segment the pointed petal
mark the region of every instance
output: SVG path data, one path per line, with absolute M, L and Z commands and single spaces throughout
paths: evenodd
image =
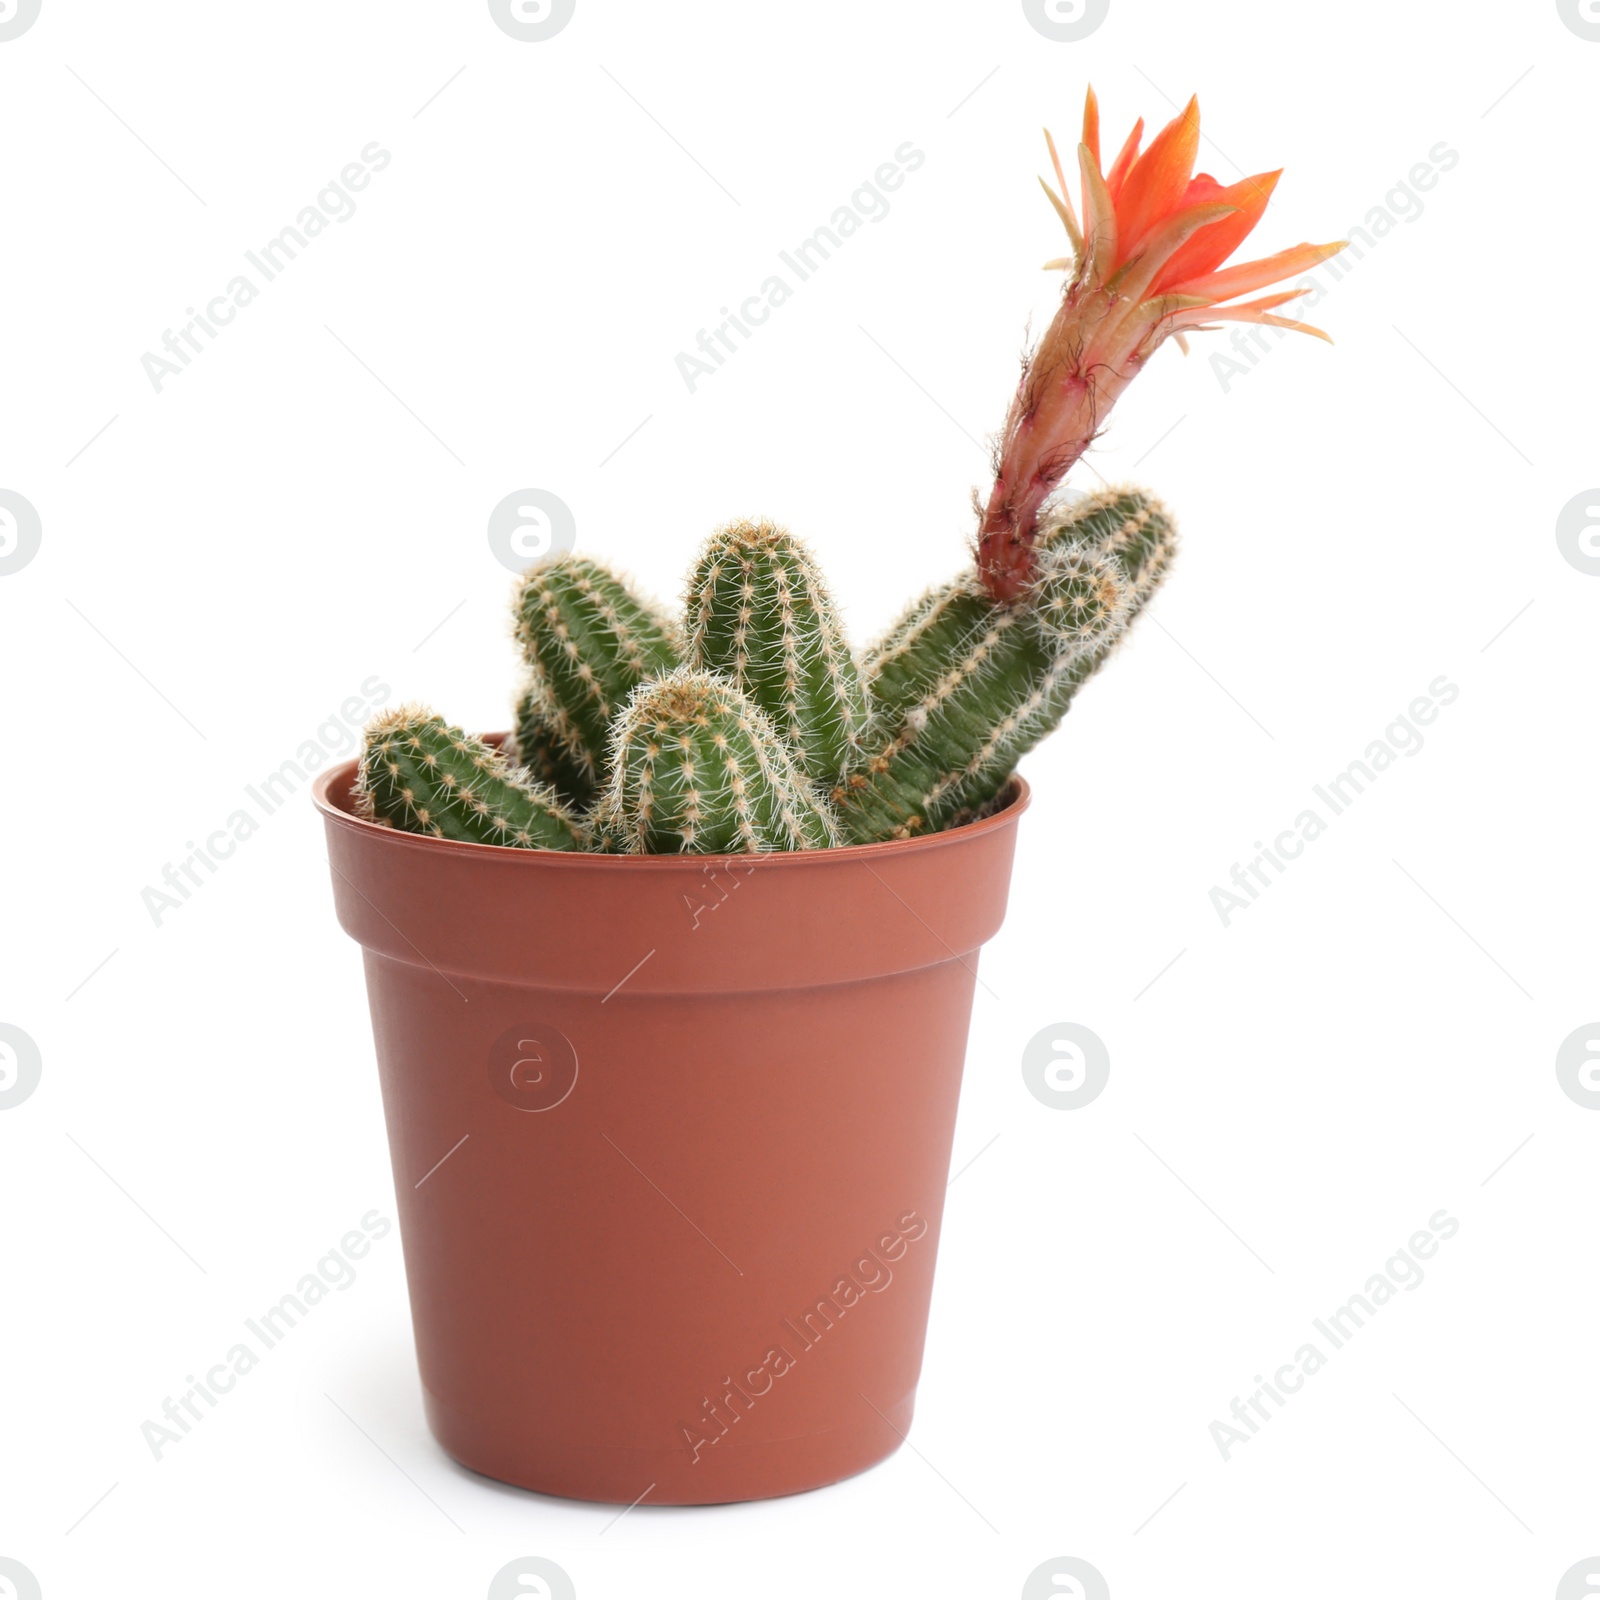
M 1084 192 L 1084 224 L 1086 280 L 1098 287 L 1110 273 L 1115 263 L 1118 243 L 1118 223 L 1115 209 L 1098 166 L 1087 146 L 1079 144 L 1079 163 Z
M 1062 197 L 1070 203 L 1070 192 L 1056 145 L 1049 130 L 1045 128 L 1044 133 L 1051 158 L 1053 168 Z
M 1348 240 L 1323 245 L 1301 244 L 1253 262 L 1241 263 L 1223 270 L 1171 284 L 1172 291 L 1206 295 L 1218 301 L 1226 300 L 1293 276 L 1325 261 L 1346 247 Z
M 1307 288 L 1295 287 L 1232 306 L 1215 308 L 1219 310 L 1240 310 L 1245 311 L 1272 310 L 1309 292 Z
M 1144 154 L 1137 159 L 1116 199 L 1119 227 L 1124 251 L 1128 250 L 1179 204 L 1190 182 L 1198 152 L 1199 130 L 1199 107 L 1193 97 L 1183 111 L 1160 131 Z
M 1148 328 L 1169 317 L 1173 319 L 1171 330 L 1208 325 L 1217 320 L 1252 320 L 1255 314 L 1271 310 L 1304 292 L 1292 290 L 1236 306 L 1220 307 L 1200 297 L 1174 293 L 1165 294 L 1144 302 L 1139 308 L 1140 318 Z M 1228 316 L 1235 311 L 1247 313 L 1242 319 Z
M 1331 337 L 1323 330 L 1312 325 L 1273 315 L 1267 306 L 1282 303 L 1284 299 L 1296 297 L 1291 294 L 1233 306 L 1214 307 L 1185 312 L 1175 317 L 1167 331 L 1172 334 L 1187 330 L 1204 330 L 1223 322 L 1244 322 L 1268 325 L 1310 334 L 1332 344 Z
M 1142 118 L 1136 122 L 1106 178 L 1106 187 L 1114 200 L 1119 195 L 1129 173 L 1138 157 L 1145 124 Z
M 1082 237 L 1076 217 L 1070 208 L 1070 202 L 1061 198 L 1041 177 L 1039 181 L 1042 189 L 1051 202 L 1066 231 L 1075 252 L 1082 253 Z
M 1182 332 L 1177 332 L 1172 335 L 1183 354 L 1187 357 L 1191 352 L 1187 336 Z
M 1298 331 L 1322 340 L 1330 345 L 1334 342 L 1329 334 L 1324 330 L 1308 323 L 1264 313 L 1258 313 L 1252 318 L 1239 320 L 1252 320 L 1261 324 L 1282 328 L 1288 331 Z
M 1089 148 L 1096 165 L 1100 167 L 1099 110 L 1097 98 L 1091 84 L 1088 88 L 1086 95 L 1081 142 Z
M 1052 138 L 1046 130 L 1046 139 L 1061 188 L 1059 196 L 1041 177 L 1040 184 L 1062 222 L 1076 254 L 1082 254 L 1083 240 L 1076 215 L 1072 209 L 1069 190 L 1062 175 L 1061 164 Z
M 1175 255 L 1163 280 L 1163 285 L 1189 281 L 1218 268 L 1236 251 L 1258 223 L 1281 176 L 1280 170 L 1251 177 L 1222 189 L 1209 181 L 1203 188 L 1197 179 L 1187 200 L 1191 204 L 1203 199 L 1227 203 L 1237 208 L 1235 217 L 1192 240 L 1187 247 Z
M 1225 204 L 1207 204 L 1190 207 L 1167 217 L 1145 239 L 1109 285 L 1117 294 L 1135 301 L 1142 300 L 1175 254 L 1180 253 L 1195 236 L 1206 230 L 1224 225 L 1236 215 L 1234 208 Z

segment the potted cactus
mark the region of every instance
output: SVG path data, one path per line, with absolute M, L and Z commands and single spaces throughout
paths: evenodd
M 1071 244 L 1062 306 L 1026 368 L 998 444 L 996 477 L 977 526 L 975 562 L 913 603 L 875 646 L 857 656 L 817 563 L 800 539 L 771 521 L 735 521 L 713 533 L 691 568 L 682 614 L 669 614 L 592 556 L 560 553 L 524 574 L 513 602 L 525 673 L 510 734 L 476 737 L 422 707 L 388 711 L 369 727 L 361 756 L 319 782 L 340 921 L 363 946 L 427 1412 L 439 1442 L 468 1467 L 532 1489 L 619 1503 L 701 1503 L 776 1495 L 839 1480 L 894 1451 L 911 1425 L 978 953 L 1003 918 L 1017 823 L 1028 797 L 1015 768 L 1111 655 L 1170 569 L 1176 534 L 1168 512 L 1141 488 L 1111 488 L 1069 501 L 1058 490 L 1125 385 L 1165 340 L 1229 319 L 1302 327 L 1274 314 L 1295 290 L 1239 302 L 1339 248 L 1303 245 L 1251 265 L 1223 265 L 1260 218 L 1277 173 L 1225 187 L 1194 171 L 1199 113 L 1193 102 L 1141 152 L 1142 123 L 1106 168 L 1091 90 L 1079 150 L 1081 222 L 1051 141 L 1056 186 L 1045 186 Z

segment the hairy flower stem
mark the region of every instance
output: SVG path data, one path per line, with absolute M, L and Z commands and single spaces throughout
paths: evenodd
M 978 567 L 989 597 L 1001 603 L 1021 598 L 1036 578 L 1037 562 L 1034 549 L 1040 509 L 1092 443 L 1100 422 L 1148 359 L 1148 351 L 1135 348 L 1116 361 L 1089 365 L 1084 362 L 1096 326 L 1107 321 L 1115 306 L 1115 298 L 1077 282 L 1069 289 L 1039 348 L 1024 373 L 1006 421 L 999 469 L 979 527 Z

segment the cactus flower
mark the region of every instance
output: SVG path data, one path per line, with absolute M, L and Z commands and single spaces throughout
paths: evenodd
M 1001 435 L 995 481 L 979 527 L 978 565 L 985 587 L 996 601 L 1016 600 L 1035 576 L 1034 538 L 1041 507 L 1089 445 L 1123 390 L 1165 339 L 1176 338 L 1186 351 L 1185 332 L 1229 321 L 1265 324 L 1328 337 L 1321 329 L 1273 313 L 1305 290 L 1291 288 L 1244 301 L 1237 298 L 1303 272 L 1344 248 L 1344 241 L 1323 245 L 1302 244 L 1253 262 L 1224 265 L 1259 222 L 1282 171 L 1263 173 L 1226 186 L 1194 168 L 1199 142 L 1199 107 L 1195 99 L 1140 152 L 1144 123 L 1139 121 L 1107 171 L 1100 160 L 1098 103 L 1089 89 L 1078 153 L 1082 210 L 1080 224 L 1053 139 L 1045 133 L 1058 188 L 1040 180 L 1068 235 L 1073 254 L 1046 265 L 1069 270 L 1061 305 L 1025 370 Z

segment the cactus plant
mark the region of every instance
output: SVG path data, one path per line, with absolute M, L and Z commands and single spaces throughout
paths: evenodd
M 837 842 L 834 822 L 826 806 L 811 788 L 795 757 L 765 714 L 737 686 L 714 672 L 685 668 L 638 686 L 618 719 L 609 758 L 610 781 L 596 813 L 596 832 L 609 848 L 626 853 L 723 853 L 824 848 Z
M 689 580 L 686 606 L 691 663 L 724 673 L 770 717 L 812 779 L 827 785 L 853 762 L 867 711 L 857 667 L 831 597 L 810 550 L 784 529 L 766 521 L 741 521 L 719 528 L 707 542 Z
M 367 730 L 356 791 L 358 813 L 381 824 L 438 838 L 528 848 L 579 850 L 588 848 L 589 831 L 548 786 L 536 783 L 493 748 L 423 708 L 405 706 L 383 713 Z
M 1018 759 L 1058 724 L 1080 686 L 1107 657 L 1135 612 L 1146 602 L 1170 561 L 1174 540 L 1171 520 L 1157 502 L 1135 489 L 1106 492 L 1060 514 L 1040 540 L 1035 583 L 1019 601 L 995 603 L 972 572 L 928 592 L 900 618 L 866 660 L 874 712 L 865 758 L 833 791 L 845 838 L 858 843 L 936 830 L 992 799 L 1004 786 Z
M 523 690 L 516 703 L 513 733 L 502 748 L 509 761 L 526 769 L 535 779 L 552 787 L 563 801 L 579 810 L 589 807 L 597 790 L 598 775 L 592 762 L 576 760 L 561 742 L 542 712 L 542 698 L 538 689 L 530 684 Z
M 529 707 L 546 727 L 563 760 L 592 788 L 599 782 L 612 719 L 637 683 L 682 664 L 677 625 L 652 605 L 636 596 L 622 579 L 599 561 L 563 552 L 534 566 L 522 578 L 516 598 L 516 631 L 530 674 Z
M 1071 245 L 1061 305 L 1026 367 L 997 443 L 993 487 L 977 504 L 976 564 L 912 605 L 858 666 L 816 563 L 800 540 L 770 521 L 731 522 L 713 533 L 689 577 L 684 626 L 636 596 L 612 570 L 587 557 L 559 553 L 525 573 L 516 596 L 516 630 L 529 673 L 505 757 L 425 713 L 399 712 L 369 730 L 358 797 L 366 814 L 389 825 L 474 841 L 640 853 L 796 850 L 910 837 L 959 824 L 999 802 L 1021 757 L 1058 724 L 1082 684 L 1103 664 L 1166 575 L 1176 543 L 1171 516 L 1142 489 L 1109 489 L 1066 506 L 1056 492 L 1126 386 L 1166 340 L 1232 320 L 1327 335 L 1274 312 L 1305 288 L 1240 300 L 1325 260 L 1343 246 L 1302 244 L 1254 262 L 1225 265 L 1259 221 L 1280 175 L 1269 172 L 1226 187 L 1194 169 L 1199 109 L 1193 100 L 1141 153 L 1142 121 L 1107 168 L 1100 158 L 1098 102 L 1089 90 L 1078 152 L 1082 224 L 1048 133 L 1056 186 L 1044 185 Z

